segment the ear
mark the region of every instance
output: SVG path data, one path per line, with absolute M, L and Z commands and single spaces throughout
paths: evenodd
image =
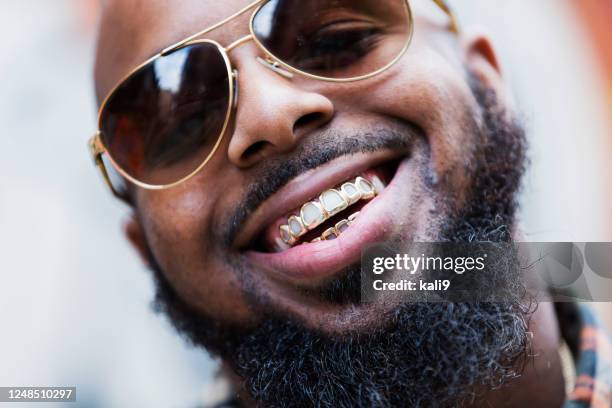
M 127 238 L 139 255 L 142 261 L 146 267 L 150 267 L 149 255 L 149 251 L 146 239 L 141 225 L 136 216 L 133 213 L 128 220 L 124 224 L 124 232 Z
M 461 36 L 461 42 L 465 60 L 472 73 L 476 75 L 484 84 L 501 92 L 504 86 L 503 81 L 503 76 L 497 55 L 490 36 L 483 27 L 466 27 Z

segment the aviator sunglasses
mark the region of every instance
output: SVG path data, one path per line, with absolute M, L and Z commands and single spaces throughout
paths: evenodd
M 205 167 L 219 147 L 237 102 L 237 71 L 232 68 L 228 52 L 252 40 L 263 52 L 257 60 L 268 68 L 289 80 L 297 75 L 321 81 L 341 83 L 365 80 L 386 71 L 402 57 L 411 42 L 414 24 L 412 11 L 408 0 L 258 0 L 214 25 L 168 47 L 137 67 L 116 85 L 101 104 L 98 116 L 98 131 L 90 141 L 91 153 L 106 182 L 116 196 L 125 197 L 125 179 L 141 188 L 158 190 L 173 187 L 189 179 Z M 251 10 L 250 33 L 226 47 L 212 40 L 201 37 Z M 443 0 L 431 0 L 450 17 L 450 30 L 457 32 L 458 26 L 454 15 Z

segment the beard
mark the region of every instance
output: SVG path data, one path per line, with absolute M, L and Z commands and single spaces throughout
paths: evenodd
M 259 326 L 247 329 L 231 326 L 195 311 L 176 293 L 151 254 L 151 263 L 157 287 L 156 310 L 167 315 L 177 330 L 192 343 L 220 356 L 243 381 L 244 390 L 259 406 L 272 407 L 298 406 L 309 407 L 461 406 L 489 390 L 498 388 L 520 375 L 529 345 L 527 326 L 530 308 L 526 303 L 520 285 L 507 285 L 504 302 L 442 303 L 402 303 L 380 318 L 385 324 L 369 332 L 331 336 L 309 328 L 294 319 L 273 311 L 266 311 Z M 501 106 L 494 92 L 470 76 L 470 85 L 480 108 L 479 117 L 473 118 L 474 152 L 467 171 L 473 181 L 465 204 L 458 206 L 448 203 L 448 214 L 437 239 L 444 242 L 510 242 L 517 208 L 517 194 L 525 168 L 526 142 L 524 131 Z M 359 300 L 359 266 L 353 266 L 348 272 L 319 291 L 319 297 L 335 303 L 350 303 Z M 517 267 L 505 273 L 508 282 L 516 282 Z M 328 154 L 321 161 L 331 160 Z

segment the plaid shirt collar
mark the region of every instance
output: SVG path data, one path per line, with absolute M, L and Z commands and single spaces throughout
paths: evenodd
M 581 324 L 578 354 L 576 364 L 576 383 L 573 391 L 569 396 L 564 408 L 612 408 L 612 342 L 609 334 L 589 307 L 585 305 L 578 305 Z

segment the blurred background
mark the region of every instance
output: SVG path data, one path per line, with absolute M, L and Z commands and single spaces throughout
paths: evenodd
M 0 285 L 0 386 L 76 385 L 81 407 L 192 407 L 206 391 L 204 385 L 214 371 L 215 364 L 203 352 L 188 348 L 162 317 L 154 315 L 149 306 L 154 293 L 151 280 L 123 238 L 120 228 L 128 210 L 112 199 L 95 170 L 86 149 L 86 140 L 95 130 L 96 107 L 91 82 L 98 0 L 0 0 L 0 122 L 3 128 L 0 145 L 0 266 L 2 279 Z M 495 41 L 504 69 L 530 133 L 532 164 L 525 186 L 522 217 L 530 241 L 612 241 L 612 187 L 610 182 L 612 145 L 612 0 L 515 0 L 509 2 L 482 0 L 457 0 L 455 5 L 463 24 L 478 23 L 487 26 Z M 598 304 L 608 322 L 612 321 L 611 305 Z

